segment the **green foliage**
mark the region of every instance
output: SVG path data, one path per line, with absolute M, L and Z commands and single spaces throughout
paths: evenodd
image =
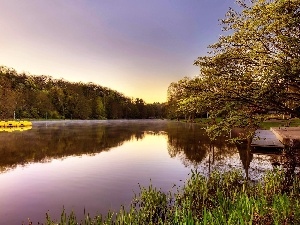
M 93 115 L 95 115 L 95 118 L 98 119 L 102 119 L 106 118 L 105 108 L 103 102 L 102 98 L 98 97 L 97 96 L 94 100 L 93 98 L 94 103 L 92 104 L 93 108 L 92 111 L 93 109 Z
M 141 187 L 141 191 L 139 195 L 134 197 L 131 207 L 127 212 L 123 206 L 118 213 L 109 212 L 107 216 L 98 215 L 92 218 L 89 214 L 84 215 L 84 219 L 80 224 L 170 224 L 258 224 L 298 224 L 300 221 L 300 211 L 299 196 L 300 181 L 298 177 L 294 178 L 292 185 L 288 192 L 285 186 L 285 174 L 281 171 L 269 172 L 262 181 L 255 184 L 244 179 L 240 171 L 232 171 L 221 174 L 220 172 L 213 172 L 208 178 L 203 176 L 196 171 L 192 171 L 191 177 L 186 182 L 183 188 L 175 191 L 171 191 L 166 194 L 151 185 L 147 188 Z M 60 221 L 53 221 L 47 212 L 46 224 L 79 224 L 74 213 L 67 215 L 63 209 Z
M 175 109 L 181 112 L 192 111 L 208 111 L 212 122 L 208 130 L 212 138 L 235 127 L 244 128 L 250 132 L 258 127 L 261 122 L 265 119 L 264 115 L 270 111 L 300 117 L 300 46 L 299 42 L 300 30 L 300 13 L 299 8 L 300 0 L 277 1 L 273 0 L 255 0 L 248 4 L 241 0 L 238 3 L 240 10 L 229 9 L 224 20 L 220 20 L 223 26 L 224 35 L 219 38 L 218 42 L 209 46 L 211 50 L 208 56 L 200 57 L 193 63 L 201 68 L 199 77 L 188 80 L 186 78 L 170 85 L 170 94 L 169 103 L 175 104 Z M 222 121 L 218 123 L 213 122 L 216 117 L 221 117 Z
M 157 103 L 147 104 L 141 99 L 133 100 L 116 91 L 91 83 L 84 84 L 80 82 L 76 83 L 71 83 L 64 80 L 56 80 L 46 76 L 35 76 L 23 74 L 18 74 L 15 70 L 0 66 L 0 119 L 12 119 L 15 111 L 16 119 L 30 118 L 39 119 L 107 119 L 122 119 L 127 118 L 131 119 L 144 118 L 160 118 L 164 117 L 164 104 Z

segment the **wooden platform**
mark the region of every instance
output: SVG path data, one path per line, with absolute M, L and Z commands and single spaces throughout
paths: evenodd
M 285 145 L 295 148 L 300 148 L 300 127 L 275 127 L 277 128 L 272 128 L 270 129 L 274 134 L 279 141 Z
M 284 144 L 280 142 L 274 133 L 270 130 L 256 130 L 254 137 L 251 143 L 251 146 L 253 147 L 257 147 L 274 148 L 284 148 Z

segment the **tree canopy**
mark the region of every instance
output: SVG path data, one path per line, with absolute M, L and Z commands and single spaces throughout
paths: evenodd
M 15 119 L 32 118 L 37 119 L 41 118 L 46 119 L 129 119 L 156 118 L 160 118 L 164 117 L 164 104 L 157 103 L 147 104 L 141 99 L 132 99 L 123 95 L 123 94 L 105 87 L 92 83 L 80 83 L 82 82 L 73 83 L 63 80 L 52 79 L 50 76 L 37 76 L 25 74 L 19 74 L 13 69 L 0 66 L 0 119 L 12 119 L 15 113 Z
M 177 107 L 187 106 L 190 104 L 198 110 L 207 110 L 212 118 L 221 117 L 222 121 L 217 124 L 212 124 L 208 130 L 217 135 L 226 130 L 232 129 L 233 127 L 250 128 L 256 127 L 259 122 L 263 120 L 266 113 L 270 111 L 300 117 L 300 111 L 300 0 L 254 0 L 248 3 L 238 0 L 238 10 L 229 9 L 224 19 L 220 20 L 223 27 L 223 34 L 216 43 L 209 46 L 211 50 L 207 56 L 202 56 L 195 60 L 194 64 L 200 67 L 200 76 L 189 80 L 185 88 L 187 95 L 181 97 L 177 103 Z

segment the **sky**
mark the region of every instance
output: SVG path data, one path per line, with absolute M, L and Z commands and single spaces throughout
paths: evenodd
M 56 79 L 63 79 L 73 82 L 92 82 L 112 89 L 122 93 L 127 97 L 144 99 L 146 103 L 163 102 L 167 101 L 167 89 L 171 82 L 176 82 L 186 76 L 191 77 L 199 74 L 199 68 L 192 64 L 197 57 L 206 55 L 209 50 L 207 46 L 216 42 L 222 33 L 222 27 L 219 20 L 223 18 L 230 7 L 235 5 L 234 0 L 47 0 L 0 0 L 0 65 L 13 68 L 21 73 L 25 72 L 34 75 L 49 75 Z

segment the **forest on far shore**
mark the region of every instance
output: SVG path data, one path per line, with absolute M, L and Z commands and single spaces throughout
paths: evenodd
M 164 103 L 158 103 L 146 104 L 143 99 L 138 98 L 134 99 L 125 96 L 121 93 L 103 86 L 92 83 L 71 82 L 61 79 L 54 79 L 49 76 L 40 76 L 30 75 L 23 73 L 18 73 L 13 69 L 2 66 L 0 66 L 0 120 L 11 119 L 15 116 L 16 119 L 138 119 L 161 118 L 165 117 L 166 111 Z

